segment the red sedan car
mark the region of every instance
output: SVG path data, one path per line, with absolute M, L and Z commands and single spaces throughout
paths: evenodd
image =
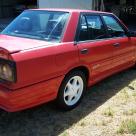
M 11 112 L 22 110 L 28 108 L 44 103 L 55 100 L 59 107 L 68 110 L 72 109 L 79 104 L 87 87 L 92 85 L 110 75 L 133 66 L 136 64 L 136 32 L 130 32 L 117 17 L 110 13 L 90 11 L 91 10 L 44 9 L 40 9 L 38 10 L 26 10 L 13 21 L 0 35 L 0 107 L 5 110 Z

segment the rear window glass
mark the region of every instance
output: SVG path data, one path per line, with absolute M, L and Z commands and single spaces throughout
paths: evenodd
M 13 21 L 2 33 L 3 34 L 14 36 L 19 36 L 19 37 L 37 39 L 49 41 L 59 41 L 61 40 L 61 36 L 65 26 L 66 22 L 68 19 L 69 13 L 65 12 L 49 11 L 48 11 L 29 10 L 28 10 L 24 12 Z

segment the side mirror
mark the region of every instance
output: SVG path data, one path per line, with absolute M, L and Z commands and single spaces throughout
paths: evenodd
M 136 31 L 128 31 L 128 34 L 127 32 L 128 37 L 136 37 Z

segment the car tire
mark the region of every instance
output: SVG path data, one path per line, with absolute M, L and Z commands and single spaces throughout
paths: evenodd
M 85 91 L 86 89 L 87 82 L 85 74 L 81 71 L 74 71 L 70 73 L 63 79 L 65 80 L 63 80 L 58 93 L 57 100 L 57 104 L 59 107 L 60 108 L 64 110 L 71 110 L 77 106 L 78 106 L 82 99 Z

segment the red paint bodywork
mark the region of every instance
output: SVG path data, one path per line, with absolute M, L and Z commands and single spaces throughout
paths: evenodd
M 42 10 L 65 11 L 70 12 L 70 17 L 67 23 L 63 37 L 61 43 L 53 43 L 37 40 L 22 38 L 13 37 L 4 35 L 0 35 L 0 50 L 4 51 L 9 56 L 6 58 L 16 62 L 17 78 L 17 83 L 1 83 L 0 88 L 0 107 L 5 110 L 12 112 L 32 107 L 55 99 L 62 81 L 67 73 L 76 68 L 80 67 L 84 67 L 89 71 L 89 75 L 88 86 L 92 85 L 97 82 L 110 75 L 117 72 L 132 66 L 135 65 L 136 59 L 136 38 L 125 37 L 121 38 L 104 40 L 89 42 L 78 43 L 75 45 L 74 41 L 78 25 L 79 17 L 81 12 L 95 13 L 95 11 L 81 10 L 44 9 L 43 9 L 39 9 Z M 87 55 L 80 54 L 80 50 L 84 49 L 86 47 L 89 51 Z M 115 43 L 119 43 L 122 45 L 118 48 L 112 46 Z M 104 14 L 111 14 L 109 13 L 103 13 Z M 102 12 L 96 12 L 101 14 Z

